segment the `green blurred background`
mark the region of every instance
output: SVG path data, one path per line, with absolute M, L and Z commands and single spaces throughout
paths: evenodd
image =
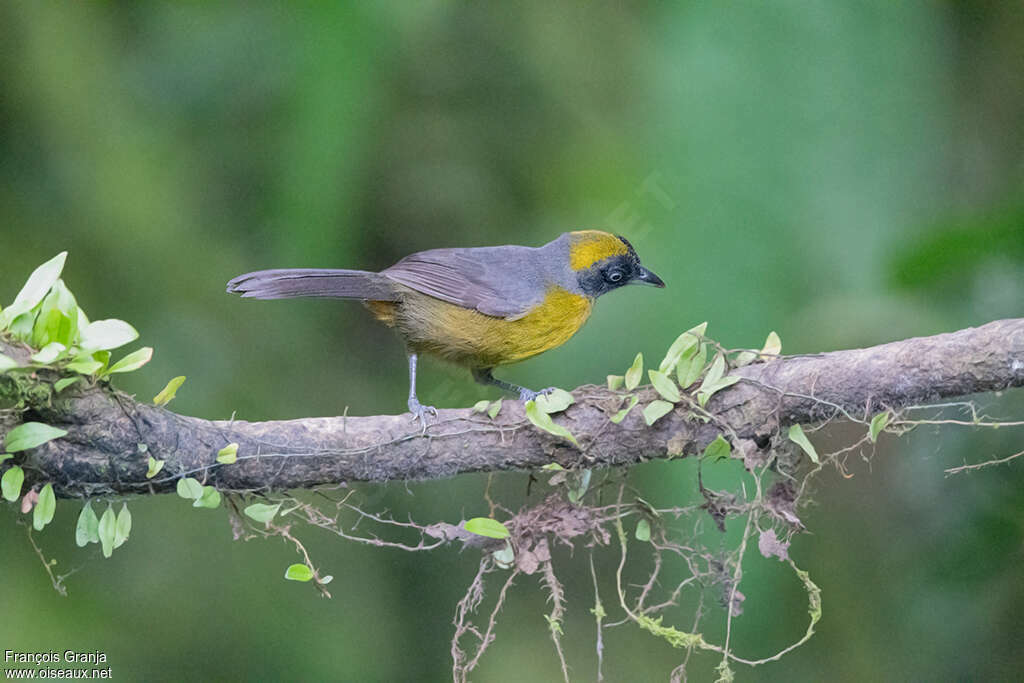
M 788 352 L 814 352 L 940 332 L 1021 314 L 1024 276 L 1024 18 L 1017 3 L 893 3 L 851 3 L 504 4 L 433 2 L 366 5 L 249 3 L 4 3 L 0 8 L 0 300 L 9 303 L 34 265 L 69 249 L 65 278 L 90 316 L 128 319 L 157 353 L 148 367 L 117 384 L 147 400 L 173 375 L 189 376 L 172 408 L 188 415 L 252 420 L 404 411 L 406 370 L 400 342 L 356 304 L 326 301 L 249 302 L 224 294 L 226 280 L 246 270 L 285 266 L 381 268 L 414 251 L 433 247 L 546 242 L 564 230 L 593 227 L 625 233 L 669 289 L 631 288 L 602 299 L 587 327 L 563 348 L 505 371 L 504 377 L 529 385 L 573 387 L 625 368 L 638 350 L 656 358 L 679 331 L 708 319 L 711 335 L 731 347 L 756 346 L 775 328 Z M 226 515 L 168 497 L 133 502 L 133 538 L 109 560 L 73 546 L 77 504 L 65 502 L 39 540 L 62 568 L 77 567 L 67 599 L 54 593 L 9 504 L 0 508 L 1 650 L 104 650 L 117 680 L 449 680 L 451 617 L 478 558 L 452 549 L 425 555 L 364 548 L 307 529 L 303 533 L 319 567 L 336 577 L 329 602 L 281 576 L 296 554 L 280 541 L 233 543 Z M 852 480 L 824 473 L 792 553 L 824 590 L 824 618 L 813 641 L 776 664 L 738 671 L 741 680 L 1011 680 L 1024 667 L 1024 490 L 1021 463 L 945 479 L 942 468 L 1016 452 L 1021 434 L 930 430 L 883 441 L 873 462 L 851 461 Z M 765 657 L 804 633 L 807 604 L 794 577 L 774 562 L 748 557 L 745 614 L 734 623 L 733 644 L 743 656 Z M 561 678 L 542 614 L 549 609 L 532 578 L 520 581 L 474 681 L 535 681 Z M 482 476 L 362 489 L 369 506 L 429 522 L 486 514 Z M 595 678 L 589 570 L 584 549 L 555 556 L 571 602 L 564 633 L 574 681 Z M 682 654 L 626 625 L 607 631 L 605 676 L 610 681 L 665 680 Z M 498 395 L 471 383 L 468 373 L 429 362 L 422 369 L 421 399 L 447 408 Z M 695 468 L 684 462 L 637 467 L 632 482 L 653 501 L 692 501 Z M 996 417 L 1020 418 L 1024 400 L 1012 392 L 978 399 Z M 524 475 L 505 475 L 495 482 L 506 505 L 526 503 Z M 821 451 L 847 443 L 853 432 L 840 428 L 815 438 Z M 690 680 L 710 678 L 713 659 L 694 656 Z M 598 570 L 607 577 L 616 554 L 597 553 Z

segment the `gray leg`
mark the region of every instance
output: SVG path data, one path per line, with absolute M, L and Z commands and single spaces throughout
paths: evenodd
M 482 369 L 474 368 L 472 372 L 474 379 L 479 383 L 486 385 L 493 385 L 511 393 L 517 393 L 522 401 L 534 400 L 539 395 L 548 393 L 554 389 L 554 387 L 549 387 L 538 392 L 530 389 L 495 378 L 492 373 L 492 368 L 486 368 Z
M 422 423 L 425 430 L 426 427 L 426 415 L 428 412 L 436 416 L 438 411 L 432 406 L 425 406 L 420 403 L 416 394 L 416 380 L 417 354 L 413 353 L 408 354 L 409 377 L 410 385 L 408 401 L 407 405 L 409 410 L 413 415 L 413 419 L 419 419 Z

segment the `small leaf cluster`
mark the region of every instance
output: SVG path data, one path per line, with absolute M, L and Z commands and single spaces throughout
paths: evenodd
M 649 368 L 646 375 L 659 397 L 646 405 L 642 410 L 645 423 L 650 426 L 673 410 L 676 404 L 683 400 L 683 390 L 695 383 L 705 371 L 709 344 L 703 340 L 707 326 L 705 322 L 679 335 L 669 348 L 657 369 Z M 626 390 L 625 405 L 609 419 L 614 423 L 621 423 L 639 402 L 639 395 L 634 392 L 643 378 L 644 362 L 643 353 L 638 353 L 629 369 L 622 375 L 609 375 L 607 379 L 608 388 L 613 391 Z M 724 367 L 724 357 L 717 355 L 714 362 L 721 360 L 720 370 L 714 363 L 708 374 L 713 379 L 706 388 L 703 384 L 697 395 L 702 406 L 714 392 L 736 381 L 723 381 Z
M 588 468 L 584 468 L 568 470 L 558 463 L 552 462 L 541 467 L 542 471 L 551 472 L 547 483 L 551 486 L 560 486 L 564 489 L 568 501 L 578 506 L 590 488 L 593 471 Z
M 462 527 L 467 531 L 483 537 L 505 541 L 504 545 L 499 549 L 491 552 L 491 556 L 498 568 L 507 569 L 512 567 L 515 561 L 515 551 L 511 542 L 511 534 L 508 528 L 501 522 L 492 518 L 477 517 L 467 520 Z
M 26 422 L 12 429 L 5 435 L 4 451 L 0 456 L 0 463 L 13 458 L 15 453 L 38 447 L 50 441 L 67 435 L 67 431 L 37 422 Z M 23 500 L 23 512 L 33 511 L 33 529 L 40 531 L 51 522 L 55 514 L 56 500 L 52 485 L 47 482 L 37 494 L 30 491 Z M 11 465 L 0 478 L 0 493 L 5 500 L 13 502 L 20 497 L 25 478 L 24 470 L 18 465 Z
M 214 487 L 202 484 L 193 477 L 186 477 L 178 480 L 176 487 L 177 494 L 182 498 L 193 501 L 193 507 L 200 507 L 214 509 L 220 506 L 221 502 L 221 494 Z
M 53 367 L 72 374 L 55 381 L 54 390 L 58 393 L 80 380 L 83 375 L 103 380 L 115 374 L 131 372 L 140 368 L 152 358 L 153 348 L 142 347 L 111 364 L 111 352 L 137 339 L 139 333 L 125 321 L 114 319 L 91 321 L 60 277 L 68 252 L 63 252 L 35 269 L 10 305 L 0 309 L 0 333 L 29 346 L 36 351 L 30 357 L 30 365 L 25 367 L 6 355 L 0 353 L 0 373 L 35 370 L 41 367 Z M 80 548 L 92 543 L 100 543 L 104 557 L 108 557 L 129 538 L 132 521 L 126 503 L 115 516 L 112 505 L 98 518 L 90 502 L 85 502 L 76 524 L 76 543 Z M 12 503 L 22 496 L 22 512 L 33 514 L 33 528 L 39 532 L 54 519 L 57 498 L 50 482 L 21 496 L 26 474 L 21 466 L 13 463 L 0 478 L 0 495 Z M 4 437 L 4 447 L 0 452 L 0 463 L 67 434 L 65 430 L 37 422 L 26 422 L 10 430 Z M 221 495 L 211 487 L 200 487 L 195 506 L 218 507 Z M 166 405 L 186 378 L 176 376 L 154 399 L 155 405 Z M 149 456 L 147 476 L 152 479 L 162 469 L 164 462 Z M 217 456 L 222 463 L 235 456 L 229 446 Z M 139 444 L 140 453 L 146 452 L 145 444 Z
M 284 578 L 291 581 L 304 582 L 314 581 L 325 597 L 331 596 L 322 588 L 332 582 L 334 577 L 330 575 L 321 576 L 313 568 L 309 562 L 308 554 L 305 563 L 295 563 L 288 566 L 285 571 Z M 274 518 L 279 515 L 283 516 L 296 509 L 297 505 L 281 513 L 282 501 L 273 504 L 261 503 L 252 503 L 245 507 L 243 511 L 244 515 L 255 521 L 263 524 L 265 528 L 269 529 Z M 298 546 L 305 556 L 305 551 L 299 543 L 289 536 Z
M 699 407 L 703 408 L 714 394 L 738 382 L 740 378 L 727 373 L 726 354 L 722 351 L 716 351 L 709 365 L 708 358 L 713 346 L 705 337 L 707 321 L 679 335 L 670 346 L 657 369 L 649 368 L 646 375 L 659 397 L 643 407 L 642 412 L 646 424 L 650 426 L 673 410 L 676 405 L 685 399 L 684 392 L 700 381 L 693 395 Z M 609 375 L 606 380 L 610 391 L 626 390 L 625 405 L 609 419 L 614 423 L 620 423 L 639 404 L 639 396 L 634 391 L 639 385 L 643 375 L 644 361 L 642 353 L 638 353 L 629 369 L 622 375 Z M 781 350 L 781 343 L 776 333 L 771 331 L 761 352 L 745 352 L 738 354 L 733 365 L 744 365 L 760 357 L 775 357 Z
M 547 393 L 539 395 L 536 399 L 527 401 L 525 405 L 525 412 L 528 419 L 533 425 L 546 432 L 566 439 L 579 448 L 579 443 L 573 434 L 564 426 L 554 422 L 552 415 L 563 411 L 576 401 L 570 392 L 560 389 L 555 389 Z
M 98 517 L 93 510 L 90 502 L 86 502 L 79 516 L 76 528 L 76 543 L 80 548 L 92 543 L 100 543 L 104 558 L 111 557 L 113 550 L 121 546 L 128 538 L 131 530 L 132 520 L 127 504 L 123 504 L 121 510 L 115 515 L 112 504 L 108 505 L 102 516 Z
M 105 379 L 113 374 L 130 372 L 139 369 L 152 358 L 153 348 L 143 347 L 111 364 L 111 352 L 137 339 L 139 333 L 123 320 L 111 319 L 91 321 L 60 277 L 68 252 L 62 252 L 35 270 L 10 305 L 0 310 L 0 330 L 37 350 L 30 358 L 33 366 L 56 366 L 72 373 Z M 0 353 L 0 372 L 20 368 L 16 361 Z M 55 389 L 59 392 L 77 381 L 78 376 L 68 376 L 56 382 Z
M 26 368 L 8 356 L 0 353 L 0 372 L 31 371 L 41 367 L 57 367 L 73 374 L 55 381 L 54 390 L 59 393 L 86 375 L 104 379 L 113 374 L 131 372 L 145 365 L 152 358 L 153 348 L 143 347 L 110 364 L 111 351 L 138 339 L 138 332 L 126 322 L 114 319 L 91 321 L 60 277 L 68 252 L 62 252 L 33 271 L 11 304 L 0 310 L 0 333 L 35 349 Z M 126 540 L 131 523 L 126 506 L 115 521 L 112 511 L 106 525 L 86 506 L 76 536 L 82 546 L 89 542 L 102 542 L 105 557 Z M 0 462 L 13 458 L 15 453 L 35 448 L 67 434 L 65 430 L 37 422 L 28 422 L 11 429 L 6 435 Z M 51 483 L 46 483 L 37 493 L 34 488 L 22 497 L 22 512 L 33 512 L 33 528 L 40 531 L 54 518 L 56 499 Z M 21 466 L 14 463 L 0 476 L 0 492 L 5 500 L 15 502 L 20 496 L 26 476 Z M 111 534 L 103 534 L 109 527 Z
M 795 424 L 789 428 L 787 435 L 789 440 L 799 446 L 814 464 L 820 465 L 820 457 L 804 431 L 801 425 Z M 873 416 L 869 424 L 868 437 L 872 443 L 876 443 L 879 436 L 887 427 L 892 415 L 889 411 L 884 411 Z
M 328 575 L 319 578 L 317 574 L 309 565 L 301 563 L 295 563 L 286 568 L 285 579 L 300 582 L 308 582 L 315 579 L 318 584 L 325 586 L 333 581 L 334 576 Z
M 500 411 L 502 406 L 502 399 L 500 398 L 494 401 L 483 400 L 476 402 L 471 410 L 475 413 L 486 413 L 492 420 L 496 418 Z

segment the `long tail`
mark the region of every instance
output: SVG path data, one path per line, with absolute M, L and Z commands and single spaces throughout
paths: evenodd
M 237 293 L 246 298 L 273 299 L 304 297 L 330 297 L 390 301 L 397 299 L 395 289 L 388 279 L 378 273 L 354 270 L 320 269 L 275 269 L 247 273 L 234 278 L 228 282 L 227 293 Z

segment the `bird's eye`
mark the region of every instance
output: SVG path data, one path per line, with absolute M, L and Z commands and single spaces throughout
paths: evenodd
M 606 274 L 606 278 L 609 282 L 616 283 L 620 282 L 624 276 L 623 271 L 616 269 L 610 271 Z

